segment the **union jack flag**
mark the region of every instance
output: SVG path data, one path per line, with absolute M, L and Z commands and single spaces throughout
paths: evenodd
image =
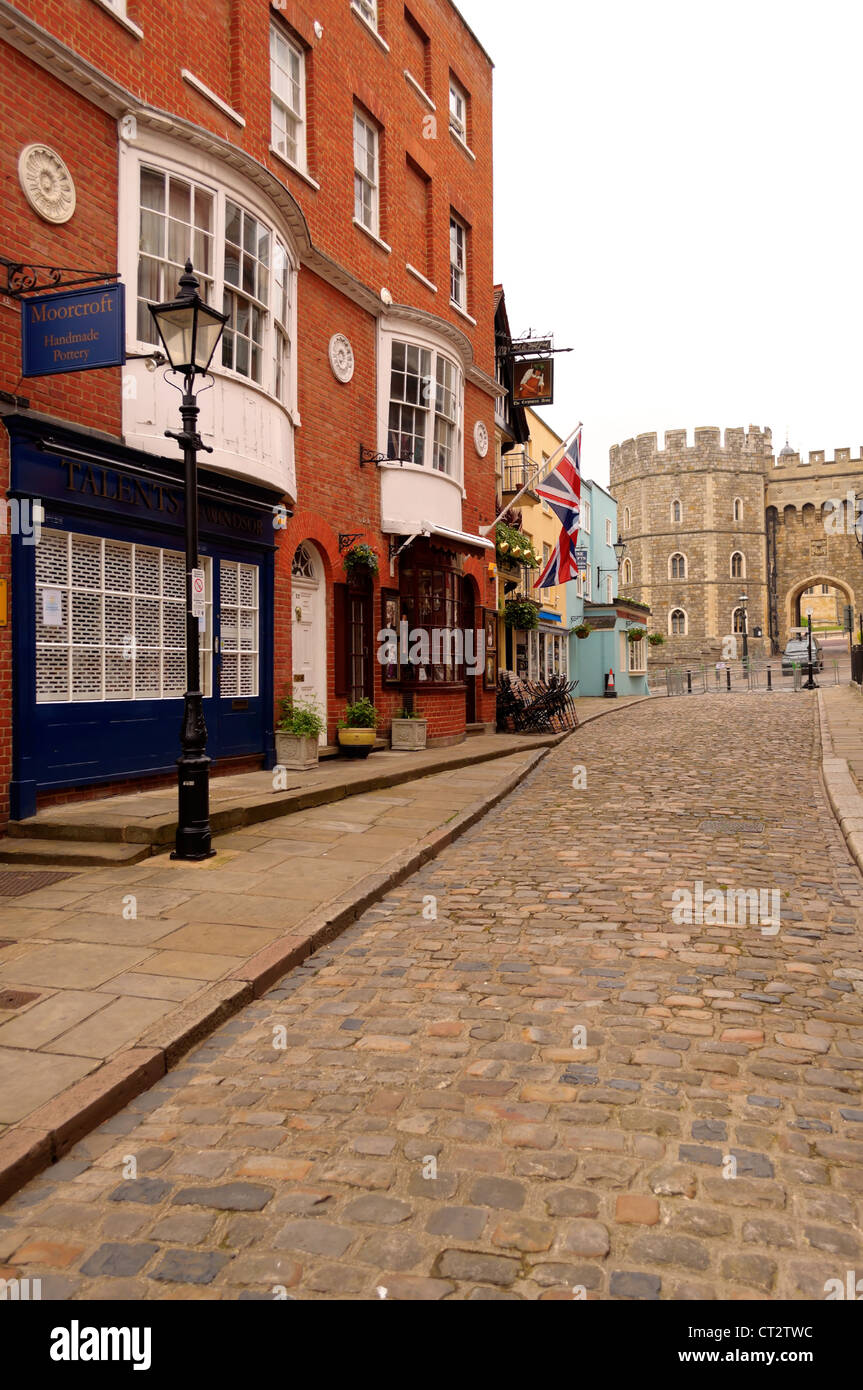
M 533 587 L 539 589 L 563 584 L 577 577 L 578 571 L 575 561 L 575 538 L 568 535 L 563 529 L 553 549 L 549 561 Z
M 542 482 L 535 487 L 536 494 L 552 508 L 567 534 L 574 538 L 578 530 L 580 519 L 580 497 L 581 475 L 580 460 L 581 428 L 579 427 L 568 446 L 561 460 Z

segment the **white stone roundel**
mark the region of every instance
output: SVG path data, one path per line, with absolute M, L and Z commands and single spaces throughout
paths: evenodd
M 341 333 L 332 335 L 329 345 L 329 361 L 334 375 L 341 383 L 348 383 L 353 377 L 355 364 L 353 350 L 347 337 Z
M 65 223 L 73 216 L 76 205 L 76 192 L 72 178 L 65 163 L 56 152 L 46 145 L 37 143 L 25 146 L 20 153 L 18 164 L 19 182 L 28 201 L 40 217 L 55 224 Z
M 489 444 L 489 437 L 487 428 L 485 424 L 482 420 L 478 420 L 475 424 L 474 429 L 474 442 L 477 454 L 483 458 L 487 455 Z

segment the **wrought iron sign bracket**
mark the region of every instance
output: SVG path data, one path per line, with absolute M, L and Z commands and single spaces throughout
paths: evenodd
M 76 268 L 58 267 L 18 261 L 0 254 L 0 294 L 19 300 L 27 295 L 49 290 L 110 281 L 119 280 L 119 271 L 94 272 Z
M 370 464 L 380 466 L 385 463 L 413 463 L 413 455 L 406 447 L 397 458 L 368 449 L 360 445 L 359 455 L 360 467 Z
M 362 535 L 364 533 L 340 533 L 338 537 L 338 546 L 340 554 L 345 554 Z

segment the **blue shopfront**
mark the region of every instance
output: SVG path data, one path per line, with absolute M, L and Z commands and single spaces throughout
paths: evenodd
M 97 436 L 18 415 L 4 419 L 11 438 L 11 497 L 41 504 L 41 519 L 32 537 L 16 536 L 13 543 L 13 778 L 10 788 L 11 814 L 16 820 L 34 814 L 40 794 L 154 777 L 175 771 L 185 684 L 185 613 L 184 494 L 180 461 L 142 454 Z M 202 682 L 209 752 L 219 770 L 260 758 L 262 766 L 273 766 L 273 649 L 274 506 L 282 500 L 264 489 L 201 468 L 199 475 L 200 565 L 205 575 L 205 613 L 199 620 Z

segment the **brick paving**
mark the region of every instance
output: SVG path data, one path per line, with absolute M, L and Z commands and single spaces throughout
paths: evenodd
M 863 882 L 828 807 L 819 777 L 816 704 L 806 696 L 777 703 L 734 694 L 722 700 L 653 701 L 587 727 L 552 752 L 508 800 L 341 936 L 190 1053 L 184 1064 L 96 1131 L 0 1209 L 0 1277 L 41 1277 L 43 1298 L 350 1299 L 823 1299 L 825 1282 L 860 1268 L 863 1182 Z M 675 890 L 754 889 L 780 893 L 780 925 L 728 922 L 707 905 L 703 924 L 675 921 Z

